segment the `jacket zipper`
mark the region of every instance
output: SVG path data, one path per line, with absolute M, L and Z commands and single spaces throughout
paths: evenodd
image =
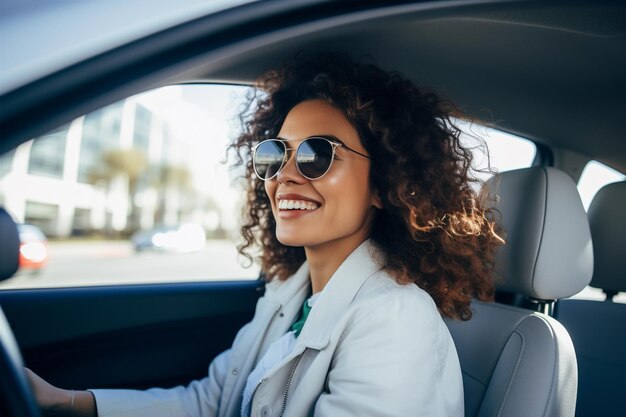
M 283 396 L 283 401 L 281 409 L 279 416 L 283 417 L 284 411 L 285 411 L 288 394 L 289 389 L 290 385 L 291 382 L 295 373 L 296 368 L 298 365 L 304 353 L 304 352 L 297 357 L 295 362 L 291 369 L 284 391 Z

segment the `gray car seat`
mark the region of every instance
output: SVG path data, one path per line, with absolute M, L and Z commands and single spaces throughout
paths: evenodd
M 626 404 L 623 399 L 626 394 L 626 304 L 612 303 L 612 297 L 620 291 L 626 291 L 626 275 L 622 266 L 626 252 L 626 219 L 624 214 L 626 206 L 626 182 L 608 184 L 598 192 L 593 200 L 588 213 L 594 249 L 594 272 L 590 286 L 602 289 L 607 294 L 606 301 L 574 300 L 562 300 L 557 303 L 555 314 L 571 335 L 578 357 L 579 384 L 576 417 L 596 416 L 619 417 L 626 416 Z
M 568 333 L 560 323 L 545 313 L 501 303 L 485 303 L 476 301 L 472 303 L 473 317 L 468 322 L 447 321 L 458 351 L 462 369 L 465 393 L 465 416 L 470 417 L 545 417 L 549 416 L 574 417 L 577 387 L 577 369 L 575 351 Z M 590 232 L 583 206 L 573 181 L 564 173 L 553 168 L 533 167 L 502 173 L 499 179 L 490 179 L 489 186 L 500 198 L 494 203 L 501 215 L 499 221 L 506 231 L 506 244 L 499 249 L 496 260 L 496 289 L 502 292 L 524 296 L 541 306 L 550 306 L 555 299 L 571 296 L 585 287 L 592 276 L 593 258 Z

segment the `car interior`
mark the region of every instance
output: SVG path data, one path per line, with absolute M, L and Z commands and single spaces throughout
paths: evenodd
M 497 292 L 495 303 L 473 302 L 473 318 L 466 322 L 446 321 L 457 346 L 463 372 L 466 416 L 623 416 L 621 397 L 626 390 L 623 374 L 626 369 L 626 304 L 611 302 L 613 295 L 626 290 L 626 278 L 617 262 L 624 256 L 626 182 L 612 184 L 599 191 L 586 214 L 575 185 L 588 161 L 597 160 L 622 173 L 626 172 L 626 143 L 621 122 L 626 111 L 626 3 L 607 1 L 480 1 L 452 2 L 378 1 L 337 2 L 309 0 L 301 2 L 279 1 L 252 2 L 177 23 L 49 70 L 46 75 L 0 92 L 1 153 L 91 111 L 137 93 L 166 85 L 216 83 L 253 85 L 259 74 L 301 51 L 335 50 L 378 63 L 383 69 L 394 70 L 454 101 L 469 119 L 533 140 L 538 150 L 531 168 L 502 173 L 489 187 L 498 197 L 495 204 L 508 242 L 498 253 L 495 276 Z M 212 358 L 229 347 L 238 329 L 253 317 L 256 301 L 264 292 L 263 280 L 10 290 L 0 290 L 0 394 L 2 415 L 39 415 L 20 367 L 23 363 L 56 386 L 73 389 L 170 387 L 203 377 Z M 11 218 L 0 210 L 0 279 L 9 278 L 17 267 L 17 240 Z M 606 302 L 567 299 L 590 284 L 606 292 Z
M 493 303 L 474 302 L 472 319 L 466 322 L 447 321 L 459 352 L 464 379 L 466 416 L 501 415 L 573 415 L 576 402 L 576 359 L 571 340 L 563 326 L 549 315 L 499 302 Z M 506 244 L 498 253 L 496 261 L 496 288 L 501 292 L 523 295 L 535 301 L 541 311 L 548 312 L 550 300 L 568 297 L 581 291 L 590 280 L 593 262 L 591 237 L 584 210 L 574 183 L 565 173 L 553 168 L 534 167 L 501 173 L 499 181 L 492 180 L 491 189 L 500 197 L 495 207 L 501 215 L 502 226 L 506 232 Z M 564 243 L 562 237 L 566 232 L 569 237 Z

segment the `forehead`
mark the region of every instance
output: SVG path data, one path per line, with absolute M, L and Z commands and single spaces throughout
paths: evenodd
M 335 136 L 347 145 L 358 147 L 360 144 L 360 139 L 356 130 L 344 115 L 342 111 L 322 100 L 309 100 L 300 103 L 292 108 L 288 114 L 282 126 L 278 135 L 282 138 L 291 141 L 298 141 L 311 136 L 322 135 L 330 135 Z

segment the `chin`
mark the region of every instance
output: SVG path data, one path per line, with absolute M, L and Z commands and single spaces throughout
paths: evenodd
M 276 236 L 278 241 L 282 244 L 286 246 L 295 247 L 302 247 L 313 246 L 320 243 L 322 241 L 324 241 L 323 236 L 320 240 L 320 236 L 314 236 L 313 233 L 307 233 L 306 228 L 299 227 L 297 228 L 289 228 L 290 230 L 283 230 L 279 227 L 276 231 Z
M 289 235 L 290 236 L 284 236 L 280 234 L 277 233 L 277 240 L 283 245 L 293 247 L 300 247 L 307 246 L 308 242 L 307 240 L 302 238 L 303 237 L 297 237 Z

